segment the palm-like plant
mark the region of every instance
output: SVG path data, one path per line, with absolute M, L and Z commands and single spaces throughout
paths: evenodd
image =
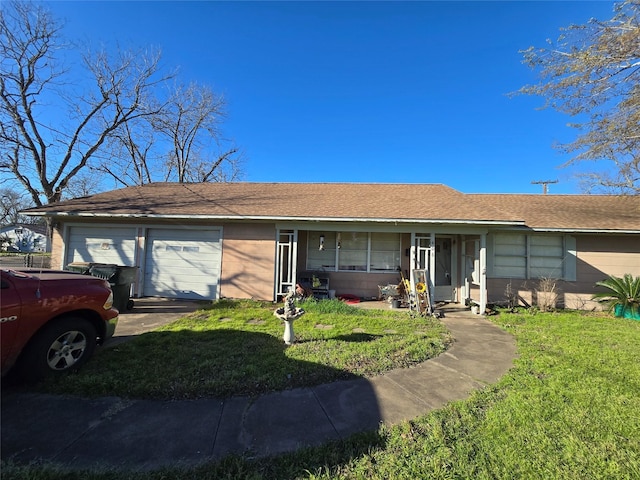
M 607 289 L 607 291 L 595 293 L 591 298 L 605 305 L 609 311 L 615 312 L 617 316 L 622 316 L 626 311 L 636 316 L 640 314 L 640 277 L 633 278 L 631 274 L 625 274 L 622 278 L 611 276 L 607 279 L 602 281 L 596 282 L 596 285 Z

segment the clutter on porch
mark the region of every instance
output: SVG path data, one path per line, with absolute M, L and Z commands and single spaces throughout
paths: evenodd
M 411 283 L 400 270 L 401 280 L 398 284 L 379 285 L 379 299 L 389 302 L 391 308 L 407 308 L 420 314 L 429 316 L 433 315 L 438 316 L 435 310 L 431 295 L 431 291 L 429 287 L 429 280 L 426 269 L 417 269 L 412 271 L 414 288 Z
M 431 291 L 428 273 L 426 269 L 416 269 L 412 271 L 415 288 L 415 303 L 417 311 L 422 315 L 434 315 L 435 312 L 431 296 Z
M 387 285 L 379 285 L 379 299 L 385 301 L 389 303 L 391 308 L 401 308 L 405 302 L 404 288 L 402 288 L 402 284 L 389 284 Z
M 349 294 L 342 294 L 338 296 L 339 299 L 345 303 L 350 304 L 355 304 L 360 303 L 361 299 L 357 296 Z
M 296 290 L 300 290 L 300 295 L 304 297 L 313 297 L 319 299 L 326 299 L 335 298 L 335 291 L 329 290 L 329 278 L 323 277 L 314 274 L 309 277 L 302 277 L 296 286 Z

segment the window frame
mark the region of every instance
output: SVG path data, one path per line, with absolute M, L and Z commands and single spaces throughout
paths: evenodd
M 307 237 L 307 247 L 306 270 L 311 271 L 370 273 L 374 274 L 379 273 L 385 274 L 396 272 L 401 263 L 402 239 L 401 234 L 396 232 L 342 231 L 309 231 Z M 375 266 L 384 263 L 385 255 L 392 266 L 386 269 Z M 395 248 L 377 248 L 378 245 L 388 244 L 397 241 Z M 319 239 L 322 234 L 325 238 L 323 250 L 319 250 Z M 353 238 L 353 247 L 348 236 L 366 236 L 366 238 Z M 321 257 L 332 260 L 321 264 Z M 352 257 L 350 264 L 344 263 L 350 261 L 348 255 Z M 318 254 L 316 250 L 327 253 Z M 384 236 L 396 237 L 384 239 Z
M 568 281 L 575 281 L 575 238 L 565 234 L 543 233 L 501 232 L 494 232 L 490 243 L 491 249 L 490 255 L 491 263 L 486 276 L 493 278 L 507 278 L 526 279 L 555 278 Z M 560 245 L 545 244 L 536 242 L 545 238 L 552 238 L 560 241 Z M 504 247 L 510 245 L 522 248 L 521 252 L 504 253 Z M 521 238 L 518 242 L 506 243 L 499 243 L 502 237 Z M 509 274 L 504 271 L 509 268 L 521 269 L 521 273 Z M 543 254 L 553 248 L 556 249 L 557 254 Z M 544 262 L 556 264 L 546 266 Z

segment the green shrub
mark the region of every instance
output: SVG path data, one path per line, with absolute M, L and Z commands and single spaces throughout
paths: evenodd
M 597 286 L 604 287 L 606 291 L 595 293 L 592 298 L 605 306 L 608 311 L 616 314 L 616 316 L 621 316 L 625 312 L 630 312 L 635 315 L 638 315 L 640 311 L 640 276 L 635 278 L 630 274 L 625 274 L 622 278 L 611 276 L 607 279 L 596 283 Z

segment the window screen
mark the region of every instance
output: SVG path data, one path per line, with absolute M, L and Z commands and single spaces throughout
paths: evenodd
M 396 233 L 371 233 L 370 265 L 370 271 L 376 271 L 383 272 L 396 271 L 400 264 L 400 235 Z

